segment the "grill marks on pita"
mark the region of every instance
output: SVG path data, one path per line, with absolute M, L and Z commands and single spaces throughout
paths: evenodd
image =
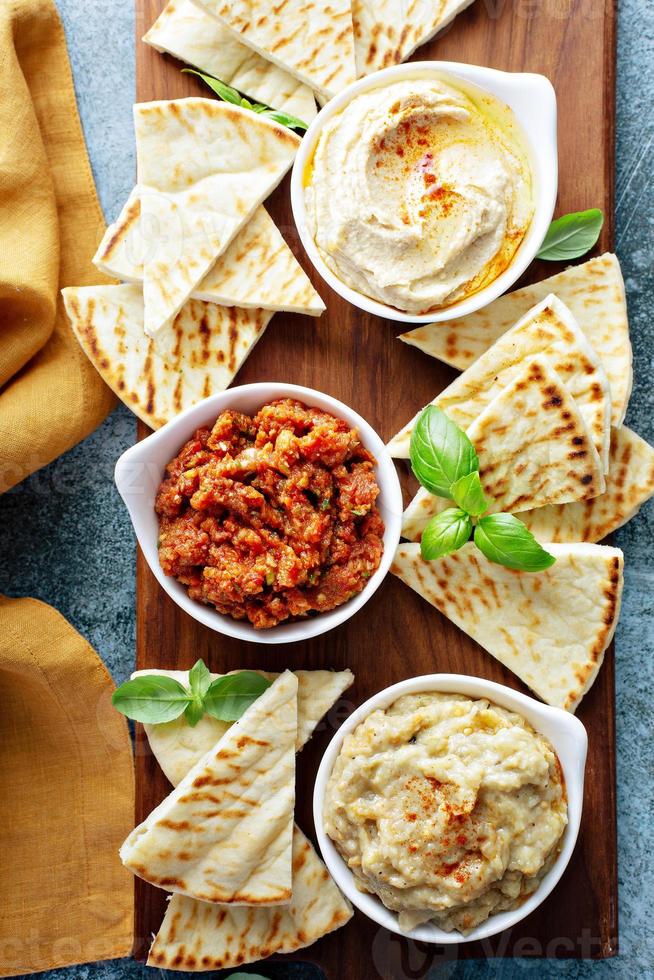
M 437 32 L 449 24 L 457 14 L 469 6 L 472 0 L 409 0 L 403 4 L 393 0 L 352 0 L 357 71 L 359 76 L 400 63 L 409 58 L 416 48 L 432 39 Z
M 171 324 L 154 341 L 145 335 L 143 291 L 139 284 L 68 287 L 62 291 L 67 314 L 80 345 L 105 381 L 139 418 L 153 428 L 158 428 L 185 409 L 211 394 L 228 387 L 245 359 L 262 335 L 273 314 L 267 310 L 231 308 L 189 299 Z
M 539 355 L 544 357 L 575 399 L 606 471 L 608 464 L 611 403 L 607 378 L 599 359 L 564 304 L 554 296 L 548 296 L 505 334 L 432 402 L 448 414 L 457 425 L 467 429 L 500 389 L 511 383 L 527 359 Z M 411 434 L 417 420 L 417 416 L 387 444 L 391 455 L 408 459 Z
M 612 429 L 609 472 L 606 478 L 606 488 L 604 493 L 591 499 L 557 506 L 548 506 L 521 513 L 520 518 L 539 541 L 568 542 L 580 541 L 593 542 L 600 541 L 634 517 L 642 505 L 654 495 L 654 448 L 624 425 L 619 429 Z
M 602 465 L 588 430 L 573 398 L 545 359 L 536 357 L 530 360 L 512 382 L 497 395 L 469 428 L 468 434 L 479 455 L 481 482 L 493 503 L 490 510 L 516 512 L 551 503 L 560 503 L 597 496 L 605 487 Z
M 151 750 L 168 780 L 175 786 L 185 777 L 188 772 L 219 740 L 232 725 L 228 722 L 223 722 L 206 713 L 194 727 L 189 726 L 184 716 L 164 724 L 145 724 L 144 728 Z M 300 751 L 313 734 L 315 728 L 344 692 L 355 681 L 351 671 L 307 670 L 294 671 L 298 684 L 297 728 L 296 751 Z M 188 688 L 188 671 L 147 670 L 137 672 L 133 676 L 152 673 L 168 676 L 179 681 Z M 273 680 L 279 675 L 261 671 L 267 679 Z M 211 681 L 216 679 L 221 675 L 211 673 Z
M 319 94 L 324 99 L 330 98 L 356 79 L 351 0 L 330 0 L 329 5 L 313 0 L 286 0 L 273 6 L 263 0 L 196 0 L 205 12 L 214 17 L 236 37 L 260 55 L 292 74 Z
M 185 725 L 185 734 L 160 741 L 158 758 L 166 774 L 179 786 L 128 838 L 120 854 L 132 871 L 173 892 L 161 927 L 151 947 L 147 965 L 174 970 L 200 971 L 241 965 L 302 948 L 348 922 L 353 913 L 309 841 L 292 821 L 294 774 L 288 758 L 308 740 L 321 717 L 353 681 L 351 671 L 287 671 L 281 675 L 265 674 L 275 682 L 231 727 L 205 715 L 194 729 Z M 220 854 L 208 858 L 204 840 L 216 832 L 215 818 L 232 822 L 230 835 L 219 842 Z M 203 861 L 202 900 L 192 896 L 199 888 L 182 875 L 198 853 Z M 241 881 L 247 876 L 247 887 L 230 888 L 231 899 L 224 899 L 226 880 Z M 189 671 L 142 671 L 161 673 L 187 684 Z M 288 828 L 288 805 L 279 813 L 279 796 L 290 802 L 291 824 Z M 196 755 L 208 738 L 212 747 L 196 762 Z M 196 741 L 196 734 L 206 720 L 213 723 Z M 148 737 L 171 724 L 149 727 Z M 207 881 L 212 886 L 214 898 L 207 902 Z M 207 800 L 217 816 L 201 809 Z M 283 750 L 284 763 L 272 754 Z M 271 853 L 280 855 L 271 862 Z M 256 772 L 251 785 L 246 782 Z
M 141 226 L 150 229 L 147 252 L 143 255 L 144 330 L 153 338 L 171 321 L 215 262 L 289 169 L 300 141 L 290 130 L 241 107 L 209 99 L 192 98 L 180 100 L 137 104 L 134 108 Z
M 489 512 L 519 513 L 541 507 L 594 497 L 605 490 L 605 481 L 602 465 L 585 423 L 573 398 L 544 358 L 535 357 L 527 361 L 511 383 L 499 392 L 467 430 L 468 436 L 477 451 L 481 483 L 490 503 Z M 404 512 L 402 534 L 411 540 L 419 539 L 429 520 L 452 504 L 422 488 Z
M 294 829 L 292 854 L 293 894 L 290 904 L 276 908 L 254 908 L 222 907 L 201 902 L 179 895 L 172 896 L 161 927 L 152 945 L 147 962 L 149 966 L 178 970 L 197 971 L 234 967 L 264 959 L 275 953 L 289 953 L 310 945 L 323 936 L 346 924 L 353 915 L 350 903 L 341 894 L 312 845 L 296 825 Z
M 553 293 L 568 308 L 601 361 L 609 382 L 612 406 L 611 425 L 619 427 L 624 419 L 632 385 L 632 357 L 624 283 L 617 257 L 609 252 L 532 285 L 514 291 L 496 300 L 483 309 L 457 320 L 421 326 L 402 335 L 401 340 L 463 371 L 476 360 L 534 306 Z
M 540 542 L 599 542 L 634 517 L 642 505 L 654 495 L 654 449 L 626 426 L 612 430 L 609 473 L 606 477 L 606 490 L 595 498 L 558 505 L 550 505 L 520 512 L 519 517 Z M 409 540 L 418 542 L 429 519 L 449 505 L 421 488 L 404 512 L 402 535 Z
M 307 123 L 315 117 L 317 109 L 313 91 L 293 76 L 270 61 L 261 57 L 237 39 L 234 34 L 190 0 L 170 0 L 157 20 L 142 39 L 159 51 L 167 53 L 230 85 L 253 100 L 289 114 Z
M 433 561 L 422 559 L 419 544 L 400 544 L 391 571 L 435 607 L 520 678 L 547 703 L 573 711 L 596 677 L 618 621 L 623 582 L 623 555 L 619 549 L 595 544 L 547 544 L 546 548 L 556 559 L 555 565 L 537 574 L 510 570 L 486 560 L 471 542 L 452 555 Z
M 264 207 L 259 207 L 245 226 L 193 290 L 192 298 L 225 306 L 295 312 L 319 317 L 325 310 L 324 304 Z M 148 238 L 140 224 L 141 209 L 139 191 L 136 186 L 116 221 L 107 230 L 93 261 L 100 271 L 128 282 L 143 282 L 143 259 L 149 249 Z
M 134 874 L 163 889 L 208 902 L 244 905 L 277 905 L 289 902 L 292 892 L 292 862 L 291 857 L 295 795 L 295 747 L 297 735 L 297 678 L 287 670 L 260 696 L 222 738 L 186 775 L 170 795 L 130 834 L 120 850 L 121 860 Z

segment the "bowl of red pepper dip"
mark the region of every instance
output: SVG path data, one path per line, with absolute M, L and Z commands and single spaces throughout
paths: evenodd
M 379 492 L 372 453 L 361 443 L 357 429 L 331 414 L 289 397 L 263 405 L 253 417 L 230 408 L 221 413 L 212 427 L 200 427 L 168 465 L 154 504 L 160 521 L 159 558 L 163 570 L 187 587 L 189 596 L 239 620 L 248 620 L 257 629 L 267 629 L 289 620 L 333 610 L 361 592 L 379 566 L 383 552 L 384 523 L 376 505 Z
M 263 383 L 232 389 L 206 399 L 127 452 L 117 463 L 116 482 L 129 510 L 142 550 L 154 574 L 173 599 L 195 618 L 222 633 L 260 642 L 288 642 L 324 633 L 353 615 L 377 589 L 387 572 L 399 538 L 402 507 L 401 493 L 395 470 L 381 440 L 367 422 L 342 403 L 319 392 L 290 385 Z

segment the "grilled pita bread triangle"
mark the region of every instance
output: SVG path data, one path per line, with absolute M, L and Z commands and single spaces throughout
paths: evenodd
M 429 562 L 421 557 L 419 543 L 400 544 L 391 571 L 395 574 L 524 681 L 536 694 L 549 704 L 573 711 L 596 677 L 618 620 L 623 580 L 623 554 L 619 549 L 590 543 L 546 544 L 546 548 L 557 560 L 547 571 L 536 573 L 513 571 L 487 560 L 470 541 L 458 551 L 444 558 Z
M 611 424 L 618 428 L 624 419 L 632 385 L 632 358 L 624 284 L 617 256 L 607 253 L 534 284 L 504 295 L 481 310 L 458 320 L 422 326 L 402 335 L 400 339 L 461 370 L 465 370 L 535 305 L 553 293 L 568 307 L 602 362 L 609 381 L 612 405 Z
M 625 425 L 619 429 L 612 429 L 609 463 L 605 492 L 591 499 L 559 505 L 551 505 L 520 513 L 520 518 L 540 542 L 599 542 L 633 517 L 644 503 L 654 495 L 654 449 Z M 451 505 L 421 488 L 404 512 L 402 535 L 412 541 L 419 540 L 430 517 Z
M 287 72 L 260 56 L 236 39 L 232 33 L 190 0 L 171 0 L 142 40 L 161 52 L 167 53 L 230 85 L 253 100 L 294 116 L 309 124 L 318 112 L 312 90 Z
M 569 311 L 559 299 L 551 295 L 528 312 L 511 330 L 506 333 L 432 402 L 446 412 L 455 423 L 466 430 L 499 390 L 509 384 L 520 370 L 525 360 L 536 355 L 544 356 L 575 399 L 606 472 L 610 440 L 610 418 L 611 406 L 608 382 L 602 365 Z M 420 412 L 387 444 L 391 456 L 408 459 L 411 434 Z
M 218 258 L 290 168 L 300 141 L 290 130 L 251 111 L 213 99 L 193 98 L 140 104 L 134 106 L 138 175 L 142 227 L 148 229 L 150 247 L 143 259 L 145 320 L 144 325 L 147 334 L 154 337 L 172 320 Z
M 277 7 L 263 0 L 194 0 L 197 4 L 231 31 L 233 35 L 259 54 L 293 75 L 324 98 L 329 99 L 356 79 L 351 0 L 331 0 L 327 4 L 312 0 L 286 0 Z
M 266 958 L 274 953 L 289 953 L 308 946 L 348 922 L 353 913 L 350 903 L 341 894 L 312 845 L 296 825 L 293 836 L 293 895 L 290 904 L 281 908 L 248 908 L 220 907 L 178 895 L 172 895 L 162 925 L 150 949 L 147 965 L 169 970 L 200 971 L 236 967 Z
M 164 773 L 173 786 L 177 785 L 194 765 L 209 751 L 231 726 L 231 723 L 221 721 L 205 714 L 195 726 L 191 727 L 183 716 L 173 721 L 161 724 L 145 724 L 144 728 L 152 751 Z M 299 670 L 294 672 L 298 682 L 298 721 L 296 750 L 300 751 L 312 735 L 319 722 L 354 680 L 351 671 Z M 188 671 L 154 670 L 136 671 L 132 676 L 151 674 L 170 676 L 188 688 Z M 271 681 L 279 675 L 259 671 Z M 211 679 L 214 680 L 221 675 L 211 673 Z
M 224 390 L 233 380 L 241 365 L 263 333 L 273 314 L 267 311 L 223 307 L 194 300 L 187 302 L 171 324 L 155 341 L 146 336 L 143 329 L 144 311 L 142 287 L 134 284 L 68 287 L 62 291 L 66 310 L 74 332 L 82 348 L 105 381 L 133 412 L 152 428 L 160 427 L 185 409 L 213 393 Z
M 292 841 L 295 794 L 295 745 L 297 734 L 297 678 L 287 670 L 259 697 L 167 797 L 129 836 L 119 851 L 123 864 L 138 876 L 158 887 L 204 901 L 245 905 L 278 905 L 290 901 L 292 886 Z
M 545 359 L 536 357 L 529 360 L 508 386 L 500 391 L 468 429 L 467 433 L 478 454 L 480 479 L 490 505 L 488 511 L 518 513 L 540 507 L 595 497 L 605 490 L 605 482 L 601 462 L 574 400 Z M 412 540 L 419 538 L 431 517 L 452 505 L 451 501 L 435 496 L 422 487 L 404 513 L 402 535 Z
M 645 502 L 654 495 L 654 448 L 624 425 L 619 429 L 612 429 L 609 473 L 606 478 L 606 491 L 593 499 L 556 506 L 549 506 L 521 513 L 520 518 L 540 541 L 566 542 L 581 541 L 598 542 L 631 519 Z
M 191 298 L 226 306 L 284 311 L 319 316 L 324 312 L 325 306 L 271 218 L 263 207 L 259 207 L 244 227 L 192 291 Z M 118 218 L 107 230 L 93 260 L 97 268 L 109 275 L 128 282 L 142 282 L 144 259 L 151 246 L 143 235 L 138 185 L 130 195 Z
M 429 2 L 422 0 L 409 0 L 403 4 L 393 0 L 352 0 L 357 74 L 361 76 L 383 68 L 403 62 L 421 45 L 432 39 L 436 33 L 449 24 L 457 14 L 471 4 L 472 0 L 436 0 Z

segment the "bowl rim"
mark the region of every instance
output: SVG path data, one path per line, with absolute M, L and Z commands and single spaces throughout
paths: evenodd
M 573 714 L 546 704 L 507 686 L 475 676 L 450 673 L 437 673 L 408 678 L 378 692 L 358 707 L 345 721 L 332 738 L 321 760 L 314 787 L 313 812 L 316 835 L 323 859 L 336 883 L 355 907 L 379 925 L 394 933 L 418 941 L 449 945 L 486 939 L 514 926 L 538 907 L 552 891 L 562 876 L 571 858 L 578 837 L 583 805 L 584 775 L 588 741 L 585 727 Z M 423 924 L 408 932 L 400 929 L 397 914 L 386 908 L 376 896 L 358 890 L 352 873 L 324 829 L 323 812 L 327 783 L 345 737 L 374 710 L 388 706 L 404 694 L 430 692 L 463 694 L 473 698 L 483 697 L 500 706 L 522 715 L 534 728 L 551 742 L 559 759 L 565 780 L 568 809 L 568 823 L 563 834 L 561 851 L 552 867 L 543 878 L 537 889 L 517 909 L 495 913 L 464 937 L 459 931 L 446 932 L 434 924 Z
M 273 381 L 236 386 L 215 394 L 186 409 L 158 430 L 126 450 L 116 462 L 114 476 L 117 488 L 128 511 L 139 546 L 151 571 L 167 595 L 193 618 L 217 632 L 243 641 L 270 644 L 300 642 L 320 635 L 339 626 L 359 611 L 378 589 L 388 572 L 400 537 L 403 505 L 401 488 L 396 469 L 382 439 L 368 422 L 353 409 L 327 393 L 295 384 Z M 359 429 L 362 442 L 375 455 L 380 507 L 385 524 L 384 549 L 380 565 L 361 592 L 337 608 L 308 619 L 273 627 L 269 630 L 255 630 L 251 624 L 235 620 L 190 598 L 185 589 L 177 580 L 165 575 L 158 560 L 155 533 L 153 536 L 154 495 L 166 465 L 198 427 L 216 418 L 220 411 L 246 403 L 258 406 L 281 397 L 291 397 L 322 408 Z
M 291 205 L 297 232 L 309 259 L 324 281 L 340 296 L 362 311 L 393 321 L 416 324 L 444 322 L 465 316 L 486 306 L 511 288 L 535 258 L 554 214 L 558 185 L 557 107 L 555 90 L 546 76 L 529 72 L 511 73 L 488 67 L 448 61 L 417 61 L 391 66 L 357 80 L 329 101 L 319 112 L 307 129 L 295 159 L 291 175 Z M 362 92 L 408 77 L 422 77 L 436 72 L 450 76 L 482 89 L 504 102 L 514 113 L 530 152 L 534 187 L 534 214 L 526 235 L 507 269 L 482 290 L 445 309 L 425 314 L 405 313 L 356 291 L 337 277 L 322 259 L 308 227 L 303 181 L 305 170 L 325 123 Z

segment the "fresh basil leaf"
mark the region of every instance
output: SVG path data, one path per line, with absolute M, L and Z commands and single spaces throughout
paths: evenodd
M 211 685 L 211 675 L 209 670 L 200 658 L 191 669 L 189 673 L 189 681 L 191 693 L 194 697 L 202 699 Z
M 413 471 L 420 484 L 435 495 L 450 498 L 452 485 L 480 467 L 475 449 L 465 433 L 441 410 L 433 405 L 429 405 L 423 410 L 412 433 L 410 448 L 410 458 Z
M 154 724 L 164 723 L 178 718 L 192 700 L 190 693 L 182 684 L 170 677 L 158 675 L 144 675 L 128 681 L 118 687 L 112 697 L 112 704 L 122 713 L 132 720 Z
M 205 711 L 216 719 L 224 721 L 237 721 L 247 709 L 271 684 L 268 680 L 254 671 L 242 671 L 216 679 L 209 688 L 204 698 Z
M 263 114 L 267 117 L 289 128 L 298 129 L 305 131 L 309 128 L 307 124 L 298 118 L 288 114 L 267 108 Z
M 510 569 L 531 572 L 543 571 L 555 563 L 556 559 L 541 546 L 523 523 L 511 514 L 497 513 L 480 518 L 475 529 L 474 542 L 487 559 Z
M 263 104 L 252 102 L 235 89 L 218 79 L 191 68 L 184 68 L 181 72 L 195 75 L 200 78 L 223 100 L 262 115 L 287 127 L 304 131 L 308 130 L 308 125 L 298 118 L 270 108 Z
M 201 698 L 194 698 L 186 707 L 184 713 L 186 721 L 190 727 L 195 727 L 204 715 L 205 713 L 205 706 Z
M 489 502 L 484 494 L 478 471 L 473 472 L 461 478 L 452 485 L 451 490 L 452 500 L 464 511 L 473 517 L 477 517 L 484 513 L 489 507 Z
M 432 560 L 448 555 L 462 547 L 469 539 L 473 528 L 472 521 L 469 515 L 459 508 L 449 508 L 430 520 L 422 534 L 421 543 L 421 552 L 423 559 Z
M 181 72 L 195 75 L 200 78 L 223 100 L 236 105 L 242 105 L 242 97 L 238 91 L 218 79 L 211 76 L 190 68 L 184 68 Z
M 604 221 L 604 214 L 600 209 L 595 208 L 584 211 L 567 214 L 552 222 L 537 254 L 537 258 L 552 261 L 569 261 L 585 254 L 597 243 Z

